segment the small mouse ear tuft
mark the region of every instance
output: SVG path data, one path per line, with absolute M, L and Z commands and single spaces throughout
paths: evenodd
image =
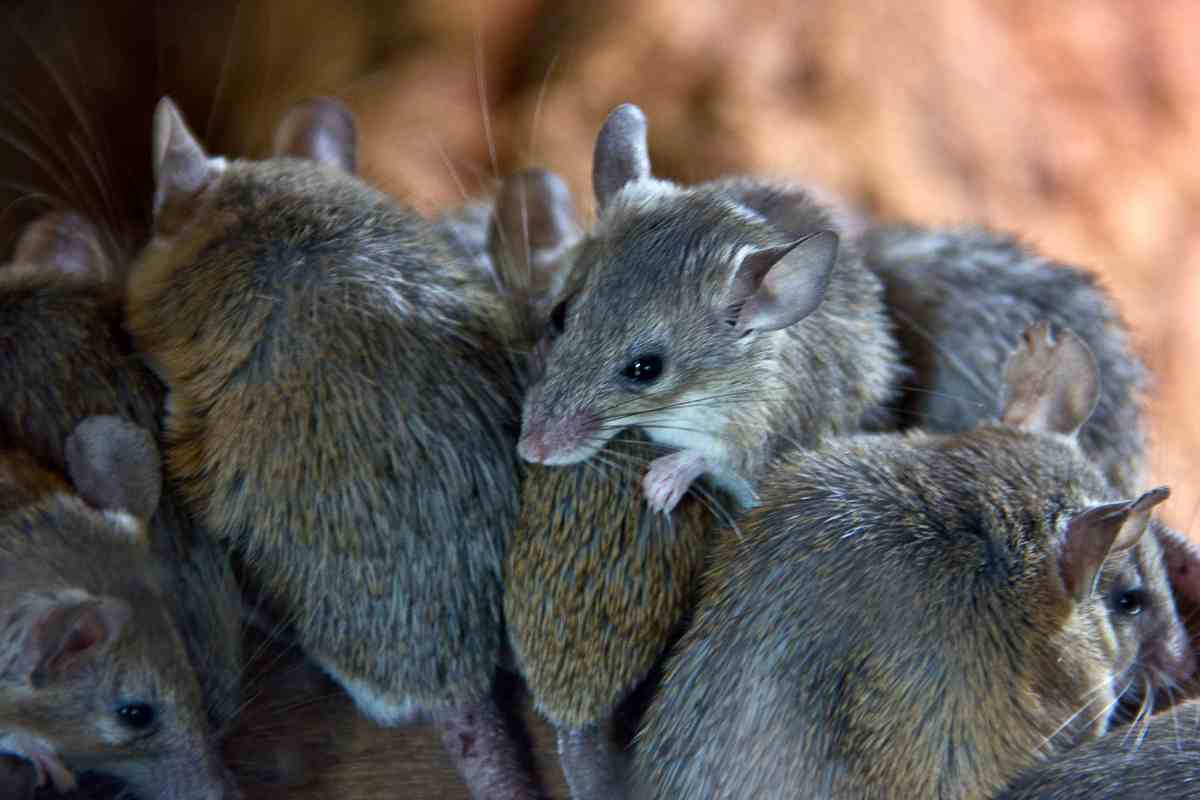
M 740 305 L 735 327 L 744 335 L 754 331 L 769 331 L 783 329 L 805 318 L 819 307 L 823 300 L 835 265 L 839 243 L 839 236 L 831 231 L 819 231 L 790 244 L 751 251 L 743 257 L 732 278 L 730 297 L 731 305 Z
M 69 677 L 76 668 L 102 654 L 118 637 L 131 616 L 130 608 L 123 600 L 111 597 L 92 597 L 83 592 L 71 591 L 47 601 L 40 599 L 23 612 L 17 611 L 17 625 L 25 629 L 24 635 L 17 637 L 21 650 L 14 661 L 17 674 L 12 677 L 35 689 L 49 686 Z
M 1064 329 L 1054 338 L 1049 322 L 1041 321 L 1029 326 L 1023 333 L 1005 368 L 1005 397 L 1001 413 L 1001 421 L 1010 426 L 1034 432 L 1052 432 L 1074 436 L 1091 415 L 1098 401 L 1100 376 L 1097 364 L 1088 346 L 1072 330 Z
M 356 129 L 353 114 L 341 100 L 331 97 L 316 97 L 299 102 L 286 112 L 275 130 L 274 155 L 302 158 L 334 166 L 349 174 L 356 174 Z
M 561 256 L 581 235 L 572 198 L 565 182 L 557 175 L 544 169 L 527 169 L 508 177 L 499 190 L 488 232 L 488 248 L 503 288 L 511 294 L 522 296 L 532 303 L 543 303 L 556 294 L 566 269 Z
M 72 277 L 86 277 L 105 282 L 115 279 L 115 269 L 105 254 L 98 228 L 82 215 L 72 211 L 59 211 L 46 214 L 36 219 L 27 226 L 18 241 L 14 253 L 14 261 L 29 263 Z
M 78 493 L 86 502 L 103 511 L 122 512 L 131 515 L 144 525 L 156 510 L 160 498 L 162 478 L 159 452 L 151 433 L 133 423 L 115 416 L 92 416 L 80 423 L 68 438 L 65 451 L 69 475 Z
M 153 162 L 155 182 L 154 209 L 156 231 L 164 233 L 175 233 L 190 219 L 200 195 L 214 183 L 221 168 L 210 158 L 189 129 L 175 103 L 168 97 L 163 97 L 156 108 L 153 127 Z
M 1153 509 L 1169 497 L 1169 489 L 1161 485 L 1133 500 L 1096 505 L 1075 514 L 1068 521 L 1059 554 L 1059 570 L 1067 591 L 1078 603 L 1094 592 L 1094 583 L 1106 559 L 1110 554 L 1123 552 L 1135 546 L 1148 529 Z
M 651 169 L 646 139 L 647 125 L 645 115 L 636 105 L 625 103 L 612 110 L 601 127 L 594 149 L 593 188 L 599 210 L 606 208 L 614 195 L 630 182 L 645 180 L 651 178 Z

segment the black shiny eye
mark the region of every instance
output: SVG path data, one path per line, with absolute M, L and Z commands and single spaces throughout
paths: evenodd
M 567 302 L 563 301 L 556 305 L 552 311 L 550 318 L 551 325 L 556 333 L 561 333 L 564 331 L 567 311 Z
M 627 378 L 636 382 L 647 383 L 656 379 L 662 371 L 662 358 L 656 355 L 644 355 L 636 358 L 623 369 L 622 374 Z
M 1145 605 L 1145 592 L 1139 589 L 1119 592 L 1114 599 L 1115 610 L 1119 613 L 1130 616 L 1139 614 L 1143 609 Z
M 157 715 L 153 706 L 142 703 L 135 703 L 122 706 L 116 710 L 117 716 L 124 725 L 133 729 L 144 729 L 154 722 Z

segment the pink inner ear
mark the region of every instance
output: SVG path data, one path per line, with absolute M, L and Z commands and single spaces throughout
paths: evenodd
M 32 644 L 41 660 L 33 674 L 35 685 L 67 670 L 108 639 L 111 633 L 100 608 L 92 602 L 85 605 L 54 609 L 36 623 Z

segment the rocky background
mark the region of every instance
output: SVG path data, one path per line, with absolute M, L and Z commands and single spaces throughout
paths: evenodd
M 0 21 L 0 249 L 6 249 L 22 223 L 48 205 L 74 205 L 103 218 L 114 232 L 114 247 L 128 251 L 144 236 L 150 190 L 149 117 L 159 94 L 172 93 L 213 150 L 233 155 L 262 155 L 278 114 L 298 97 L 319 92 L 342 96 L 359 115 L 362 167 L 368 178 L 428 211 L 454 204 L 518 167 L 539 163 L 565 174 L 584 207 L 590 207 L 590 153 L 597 128 L 611 106 L 628 99 L 648 114 L 655 171 L 688 182 L 735 170 L 772 173 L 813 180 L 884 217 L 930 222 L 975 221 L 1015 231 L 1048 256 L 1092 267 L 1116 296 L 1157 379 L 1151 402 L 1153 479 L 1173 484 L 1166 517 L 1199 541 L 1200 420 L 1189 399 L 1198 386 L 1188 366 L 1200 351 L 1200 331 L 1191 311 L 1200 301 L 1200 68 L 1200 5 L 1186 0 L 1133 4 L 1119 0 L 861 0 L 710 2 L 691 0 L 481 0 L 165 2 L 43 0 L 8 4 Z

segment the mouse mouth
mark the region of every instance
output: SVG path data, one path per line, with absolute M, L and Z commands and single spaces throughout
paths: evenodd
M 596 423 L 595 416 L 587 412 L 570 415 L 552 424 L 543 418 L 527 420 L 523 426 L 517 449 L 521 458 L 529 462 L 555 466 L 575 464 L 586 460 L 600 450 L 616 431 L 604 429 Z

